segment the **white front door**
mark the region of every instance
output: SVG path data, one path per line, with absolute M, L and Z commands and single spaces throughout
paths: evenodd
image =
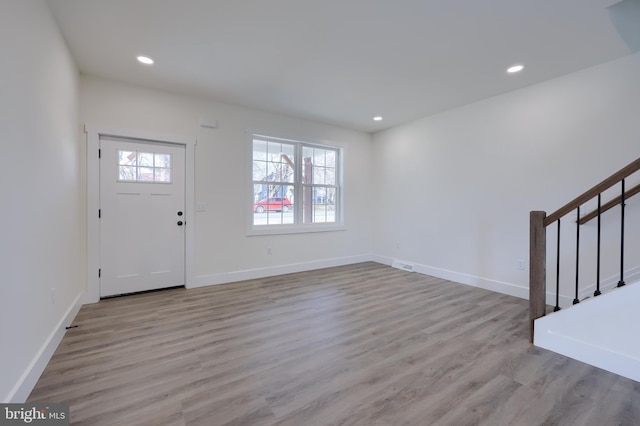
M 100 136 L 100 293 L 101 297 L 183 285 L 185 284 L 185 170 L 185 146 Z

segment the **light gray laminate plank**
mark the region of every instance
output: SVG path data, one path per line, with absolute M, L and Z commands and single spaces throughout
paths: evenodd
M 366 263 L 194 289 L 173 289 L 104 300 L 96 304 L 83 306 L 58 348 L 30 396 L 29 401 L 70 403 L 72 424 L 109 425 L 117 424 L 138 425 L 347 425 L 508 424 L 529 425 L 552 424 L 640 424 L 640 384 L 529 344 L 528 301 L 415 273 L 408 273 L 381 264 Z

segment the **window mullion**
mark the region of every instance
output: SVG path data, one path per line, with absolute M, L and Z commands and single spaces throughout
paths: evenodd
M 302 224 L 303 197 L 301 163 L 302 165 L 302 150 L 300 144 L 296 144 L 294 148 L 295 158 L 294 182 L 295 204 L 294 213 L 295 211 L 295 217 L 294 224 Z

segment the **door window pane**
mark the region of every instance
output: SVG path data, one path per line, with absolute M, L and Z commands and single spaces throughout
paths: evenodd
M 131 151 L 119 150 L 118 154 L 119 164 L 120 165 L 130 165 L 135 166 L 136 164 L 137 156 L 135 151 Z
M 154 181 L 157 182 L 170 183 L 171 181 L 171 174 L 170 169 L 164 168 L 156 168 L 154 171 L 155 176 Z
M 170 168 L 171 166 L 171 155 L 169 154 L 161 154 L 155 153 L 155 160 L 154 165 L 155 167 L 166 168 Z
M 148 166 L 153 167 L 154 163 L 154 155 L 155 154 L 151 153 L 138 152 L 138 165 L 141 166 Z
M 167 183 L 171 183 L 171 154 L 132 151 L 128 150 L 118 150 L 117 157 L 118 165 L 118 181 L 123 182 Z
M 118 180 L 121 181 L 135 181 L 136 179 L 136 167 L 128 166 L 119 166 L 119 176 Z
M 151 167 L 139 167 L 138 170 L 138 181 L 148 182 L 152 182 L 154 181 L 154 177 L 153 168 Z

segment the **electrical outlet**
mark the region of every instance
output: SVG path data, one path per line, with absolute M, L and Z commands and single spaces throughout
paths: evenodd
M 272 249 L 271 247 L 267 247 L 267 253 L 268 255 L 272 255 Z
M 51 288 L 50 293 L 51 300 L 51 304 L 55 304 L 56 302 L 56 288 L 54 287 L 55 288 Z
M 525 263 L 523 259 L 518 259 L 517 262 L 517 269 L 520 270 L 524 270 L 525 268 Z

